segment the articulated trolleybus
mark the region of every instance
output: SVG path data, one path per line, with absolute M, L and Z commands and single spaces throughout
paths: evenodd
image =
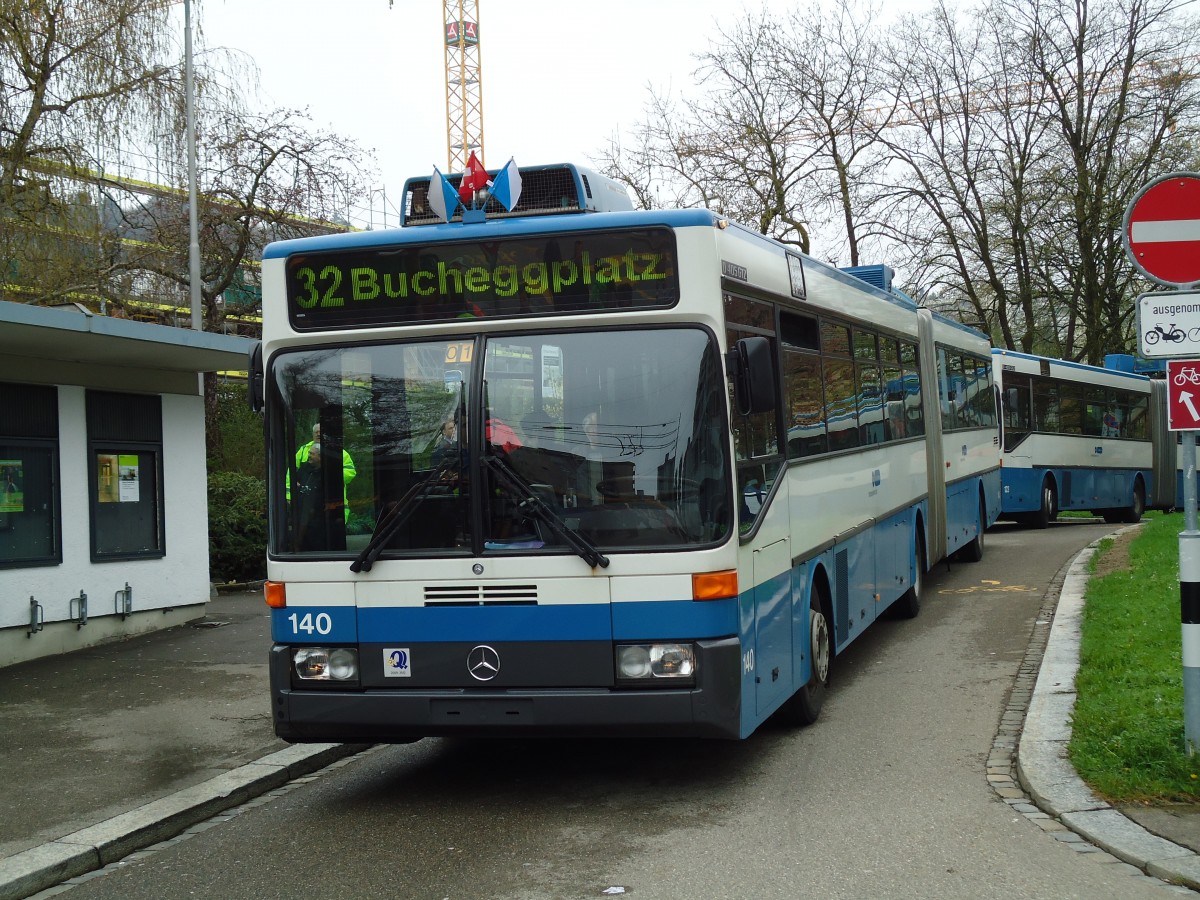
M 274 243 L 263 256 L 264 338 L 252 367 L 253 399 L 265 409 L 270 484 L 267 600 L 272 609 L 271 691 L 276 734 L 290 741 L 406 741 L 429 735 L 684 735 L 742 739 L 775 712 L 804 724 L 818 717 L 833 658 L 888 609 L 916 615 L 926 570 L 949 553 L 976 560 L 999 509 L 999 445 L 987 340 L 982 335 L 705 210 L 634 211 L 622 186 L 582 168 L 560 165 L 520 170 L 523 191 L 511 210 L 486 197 L 479 208 L 431 212 L 428 178 L 408 181 L 402 228 Z
M 1090 511 L 1111 523 L 1139 521 L 1146 508 L 1170 509 L 1177 504 L 1176 440 L 1167 428 L 1165 383 L 1143 375 L 994 348 L 993 353 L 995 379 L 1002 398 L 1002 517 L 1044 528 L 1063 510 Z

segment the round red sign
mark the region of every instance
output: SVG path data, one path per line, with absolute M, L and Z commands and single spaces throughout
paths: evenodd
M 1127 254 L 1137 269 L 1153 281 L 1170 286 L 1186 286 L 1200 282 L 1200 175 L 1189 173 L 1176 173 L 1159 178 L 1143 187 L 1126 210 L 1124 232 Z

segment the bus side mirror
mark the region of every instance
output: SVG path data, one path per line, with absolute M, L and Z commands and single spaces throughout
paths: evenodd
M 739 414 L 747 415 L 775 410 L 776 403 L 776 386 L 774 369 L 769 341 L 765 337 L 755 336 L 740 339 L 728 355 L 729 374 L 734 380 L 736 406 Z
M 261 343 L 256 343 L 249 355 L 248 371 L 247 400 L 253 412 L 261 413 L 265 405 L 264 396 L 264 390 L 265 382 Z

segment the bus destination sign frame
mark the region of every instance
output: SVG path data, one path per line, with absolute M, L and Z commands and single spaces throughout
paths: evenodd
M 407 243 L 375 247 L 291 254 L 285 265 L 289 320 L 297 331 L 307 331 L 432 323 L 474 318 L 511 318 L 672 307 L 680 298 L 675 235 L 671 228 L 655 226 L 633 229 L 535 234 L 498 239 Z

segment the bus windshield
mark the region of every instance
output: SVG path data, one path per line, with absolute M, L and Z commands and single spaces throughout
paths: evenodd
M 732 524 L 724 384 L 717 349 L 709 331 L 691 327 L 485 335 L 280 352 L 273 360 L 269 382 L 276 395 L 269 439 L 285 451 L 274 455 L 271 550 L 276 555 L 400 558 L 531 552 L 578 553 L 592 559 L 597 551 L 668 549 L 716 543 L 731 533 Z

